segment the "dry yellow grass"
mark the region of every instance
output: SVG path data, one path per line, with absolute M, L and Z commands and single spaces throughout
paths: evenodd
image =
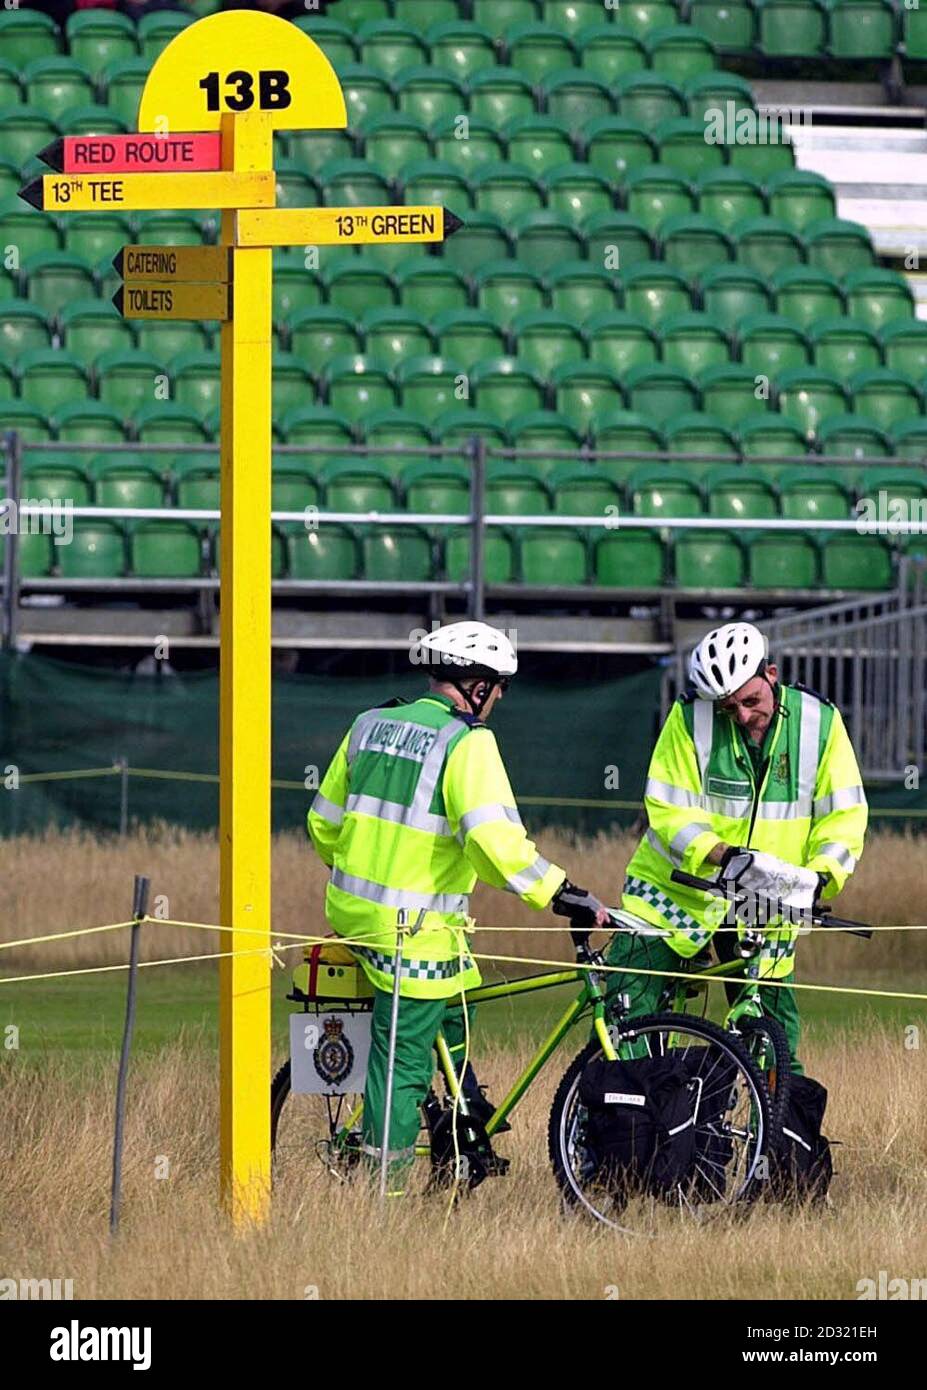
M 742 1219 L 727 1214 L 701 1227 L 669 1210 L 655 1239 L 630 1238 L 561 1213 L 545 1154 L 546 1119 L 553 1079 L 539 1084 L 516 1113 L 513 1133 L 496 1142 L 515 1161 L 509 1176 L 487 1181 L 447 1218 L 447 1203 L 438 1198 L 393 1202 L 385 1213 L 365 1194 L 309 1171 L 304 1181 L 277 1190 L 268 1227 L 235 1237 L 216 1208 L 216 1094 L 214 1053 L 201 1045 L 175 1046 L 134 1065 L 130 1095 L 122 1230 L 114 1243 L 107 1238 L 107 1208 L 112 1089 L 111 1068 L 81 1077 L 50 1068 L 40 1090 L 25 1072 L 8 1072 L 4 1110 L 8 1118 L 0 1143 L 0 1271 L 6 1277 L 73 1278 L 75 1298 L 303 1298 L 316 1289 L 319 1299 L 396 1298 L 583 1298 L 676 1298 L 855 1298 L 857 1281 L 869 1277 L 922 1277 L 927 1271 L 927 1230 L 921 1217 L 927 1197 L 927 1076 L 920 1053 L 906 1051 L 896 1029 L 846 1037 L 810 1053 L 808 1062 L 833 1090 L 827 1128 L 841 1138 L 831 1211 L 811 1214 L 758 1208 Z M 511 1073 L 513 1055 L 497 1052 L 482 1059 L 482 1070 L 496 1091 Z M 154 1176 L 165 1157 L 170 1163 L 169 1177 Z

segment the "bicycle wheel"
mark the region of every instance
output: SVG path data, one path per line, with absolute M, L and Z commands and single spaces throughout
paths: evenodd
M 271 1092 L 271 1144 L 274 1182 L 284 1181 L 294 1176 L 300 1180 L 327 1175 L 344 1181 L 358 1165 L 362 1154 L 360 1124 L 363 1096 L 359 1095 L 330 1096 L 293 1093 L 291 1089 L 291 1064 L 289 1058 L 273 1077 Z
M 667 1012 L 617 1024 L 612 1039 L 619 1057 L 672 1057 L 685 1063 L 693 1079 L 696 1156 L 691 1174 L 668 1194 L 655 1198 L 643 1187 L 619 1192 L 603 1178 L 586 1140 L 586 1111 L 579 1097 L 580 1080 L 587 1064 L 603 1055 L 598 1041 L 590 1042 L 573 1060 L 561 1080 L 552 1104 L 548 1133 L 549 1157 L 566 1207 L 579 1210 L 613 1228 L 639 1234 L 649 1231 L 665 1215 L 668 1203 L 698 1216 L 708 1207 L 728 1207 L 750 1193 L 770 1140 L 771 1126 L 768 1097 L 762 1073 L 734 1036 L 709 1021 Z
M 733 1031 L 746 1051 L 756 1063 L 763 1075 L 769 1097 L 771 1119 L 773 1130 L 777 1130 L 786 1111 L 789 1096 L 791 1079 L 791 1055 L 785 1030 L 777 1020 L 765 1015 L 760 1018 L 742 1018 Z

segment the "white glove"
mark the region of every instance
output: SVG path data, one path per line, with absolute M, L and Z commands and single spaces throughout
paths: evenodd
M 762 897 L 779 901 L 784 906 L 801 912 L 810 911 L 819 890 L 818 876 L 814 871 L 793 865 L 770 854 L 760 851 L 738 849 L 726 856 L 721 868 L 720 880 L 736 890 L 744 890 Z

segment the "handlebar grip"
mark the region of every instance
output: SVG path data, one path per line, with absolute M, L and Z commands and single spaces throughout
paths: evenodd
M 673 870 L 671 874 L 671 880 L 682 885 L 698 889 L 718 895 L 723 895 L 723 891 L 717 883 L 711 880 L 707 880 L 687 873 L 681 870 Z
M 848 919 L 837 918 L 818 912 L 811 912 L 812 925 L 840 930 L 870 940 L 874 933 L 865 924 Z M 723 888 L 716 882 L 703 879 L 680 870 L 672 870 L 671 880 L 685 886 L 711 893 L 716 896 L 727 896 Z

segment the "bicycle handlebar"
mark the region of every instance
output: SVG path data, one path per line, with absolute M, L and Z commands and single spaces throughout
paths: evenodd
M 848 919 L 833 917 L 825 910 L 812 910 L 808 914 L 802 913 L 802 917 L 808 916 L 812 926 L 837 929 L 870 940 L 874 932 L 866 924 Z M 708 880 L 687 873 L 681 870 L 673 870 L 671 874 L 672 881 L 710 893 L 714 896 L 727 897 L 728 893 L 717 880 Z M 769 909 L 781 908 L 777 901 L 758 894 L 751 894 L 757 904 Z

